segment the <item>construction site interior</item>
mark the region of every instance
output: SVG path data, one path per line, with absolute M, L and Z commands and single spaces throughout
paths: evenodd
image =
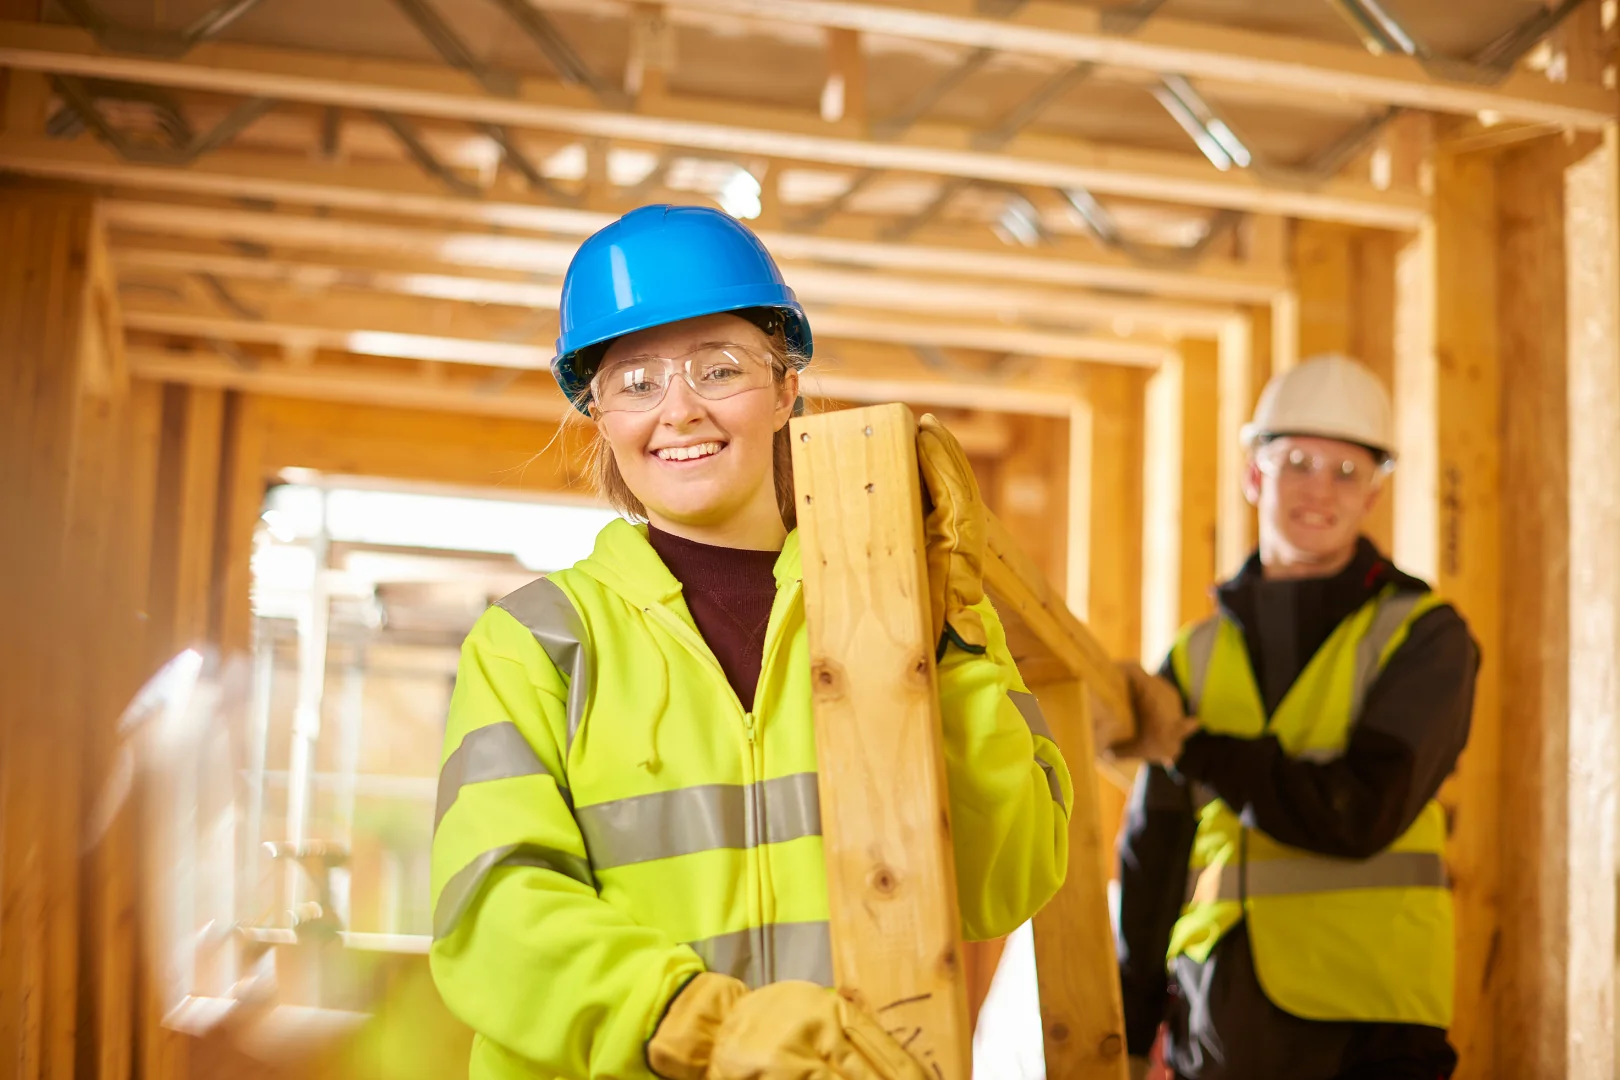
M 1620 118 L 1613 0 L 0 0 L 0 879 L 0 1077 L 357 1077 L 464 1077 L 472 1034 L 442 1006 L 428 973 L 430 852 L 441 745 L 460 641 L 493 599 L 585 555 L 611 511 L 585 479 L 589 436 L 550 376 L 564 271 L 582 239 L 639 204 L 714 205 L 755 228 L 810 314 L 817 346 L 804 383 L 811 413 L 896 401 L 941 417 L 967 450 L 987 503 L 1032 566 L 1109 654 L 1157 668 L 1180 627 L 1213 611 L 1212 585 L 1238 569 L 1257 540 L 1238 435 L 1267 379 L 1321 353 L 1356 357 L 1392 391 L 1401 458 L 1370 537 L 1462 611 L 1483 654 L 1468 750 L 1442 792 L 1457 918 L 1456 1044 L 1465 1080 L 1616 1077 L 1617 852 L 1620 830 Z M 966 953 L 978 1080 L 1125 1076 L 1122 1057 L 1064 1065 L 1027 929 Z M 223 1021 L 250 971 L 273 963 L 280 1020 L 245 1033 Z M 1106 869 L 1136 763 L 1096 761 L 1095 796 Z M 316 897 L 343 946 L 303 958 L 288 913 Z M 163 690 L 205 661 L 210 677 L 177 721 Z M 153 749 L 141 731 L 189 732 Z

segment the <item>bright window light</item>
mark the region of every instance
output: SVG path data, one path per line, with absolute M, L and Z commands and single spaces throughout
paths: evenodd
M 326 493 L 325 513 L 328 536 L 334 541 L 512 555 L 528 569 L 541 573 L 569 566 L 590 553 L 596 534 L 617 515 L 608 508 L 388 491 L 371 491 L 339 488 Z M 322 489 L 288 483 L 271 490 L 265 516 L 275 538 L 311 538 L 321 529 Z
M 721 208 L 727 213 L 739 219 L 757 218 L 762 211 L 760 183 L 751 173 L 739 167 L 725 183 L 717 195 Z

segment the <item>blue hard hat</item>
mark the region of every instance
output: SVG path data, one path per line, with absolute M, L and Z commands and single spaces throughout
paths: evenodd
M 634 210 L 586 239 L 570 262 L 564 280 L 560 309 L 560 334 L 551 368 L 563 393 L 583 412 L 591 372 L 578 370 L 575 363 L 585 351 L 629 333 L 693 317 L 747 309 L 771 309 L 780 314 L 787 345 L 801 362 L 809 360 L 813 345 L 810 326 L 802 308 L 765 247 L 747 227 L 721 211 L 705 207 L 653 205 Z

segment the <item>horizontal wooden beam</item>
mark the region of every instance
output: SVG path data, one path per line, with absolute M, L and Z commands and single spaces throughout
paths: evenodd
M 875 3 L 858 0 L 665 0 L 670 7 L 845 29 L 1016 53 L 1264 87 L 1285 94 L 1300 94 L 1458 114 L 1493 112 L 1507 118 L 1595 130 L 1618 118 L 1615 93 L 1595 85 L 1557 84 L 1529 70 L 1511 73 L 1496 83 L 1453 81 L 1431 73 L 1415 58 L 1371 54 L 1359 47 L 1159 16 L 1126 35 L 1108 30 L 1103 9 L 1052 0 L 1030 0 L 1005 20 L 978 16 L 961 0 L 907 0 L 903 3 Z
M 220 242 L 115 232 L 112 241 L 119 267 L 198 273 L 319 288 L 344 285 L 417 296 L 473 302 L 556 308 L 560 300 L 561 281 L 536 281 L 532 273 L 491 267 L 476 273 L 435 256 L 456 241 L 450 235 L 425 233 L 416 252 L 388 254 L 347 251 L 238 254 Z M 1237 315 L 1236 308 L 1109 296 L 1105 294 L 899 276 L 786 262 L 783 270 L 801 301 L 880 310 L 1039 322 L 1043 326 L 1098 323 L 1127 338 L 1140 330 L 1199 336 L 1217 336 Z
M 483 377 L 461 377 L 448 370 L 426 373 L 389 372 L 326 362 L 298 366 L 279 363 L 239 363 L 205 351 L 176 351 L 135 344 L 129 348 L 131 375 L 137 378 L 306 399 L 419 408 L 458 413 L 549 420 L 563 419 L 572 412 L 549 379 L 534 386 L 519 384 L 493 391 Z M 931 376 L 885 359 L 881 350 L 866 350 L 858 344 L 829 343 L 832 372 L 813 365 L 803 386 L 809 399 L 871 404 L 901 401 L 924 407 L 970 409 L 1017 415 L 1057 415 L 1072 402 L 1072 387 L 1026 379 L 999 380 L 983 384 Z M 1006 432 L 952 424 L 970 453 L 996 454 L 1005 450 Z M 837 371 L 840 366 L 872 372 L 859 375 Z
M 552 421 L 561 421 L 573 412 L 554 385 L 539 387 L 510 387 L 498 393 L 487 392 L 466 380 L 449 381 L 357 369 L 333 369 L 320 365 L 301 366 L 262 364 L 247 366 L 217 357 L 136 346 L 129 349 L 131 375 L 142 379 L 295 398 Z
M 469 76 L 446 67 L 217 43 L 202 44 L 180 60 L 109 54 L 85 30 L 36 24 L 0 23 L 0 66 L 205 91 L 400 112 L 409 115 L 564 131 L 580 136 L 674 145 L 723 154 L 756 155 L 856 168 L 914 172 L 1013 184 L 1026 184 L 1335 221 L 1373 227 L 1417 229 L 1427 204 L 1419 192 L 1380 191 L 1365 182 L 1337 179 L 1305 185 L 1272 182 L 1252 172 L 1222 172 L 1195 155 L 1086 144 L 1077 140 L 1024 133 L 994 152 L 972 149 L 975 130 L 928 123 L 914 124 L 900 140 L 883 141 L 864 136 L 852 122 L 828 124 L 813 113 L 728 102 L 644 98 L 634 113 L 604 108 L 585 89 L 527 77 L 510 98 L 486 95 Z
M 184 276 L 143 274 L 131 269 L 122 276 L 126 288 L 125 325 L 134 329 L 261 342 L 307 341 L 311 346 L 361 353 L 536 368 L 549 366 L 556 329 L 555 302 L 532 307 L 404 297 L 357 287 L 317 292 L 256 281 L 229 282 L 231 301 L 196 295 L 195 282 Z M 1174 354 L 1171 343 L 958 320 L 901 318 L 808 307 L 815 332 L 830 337 L 908 345 L 968 349 L 1087 362 L 1155 367 Z
M 392 170 L 389 185 L 364 186 L 351 171 L 304 165 L 297 170 L 310 179 L 286 181 L 271 178 L 288 168 L 277 159 L 221 154 L 183 171 L 120 163 L 101 147 L 0 139 L 0 169 L 80 182 L 156 188 L 176 194 L 258 198 L 349 213 L 385 213 L 463 221 L 502 228 L 500 235 L 288 212 L 268 212 L 118 199 L 103 204 L 109 226 L 146 232 L 326 249 L 355 249 L 437 259 L 458 264 L 562 275 L 578 243 L 511 232 L 517 228 L 583 238 L 614 219 L 608 214 L 518 203 L 458 199 L 436 192 L 413 175 L 414 195 L 402 195 L 400 170 Z M 1151 266 L 1081 241 L 1054 241 L 1041 251 L 1013 252 L 986 232 L 949 227 L 920 229 L 915 243 L 886 240 L 876 227 L 850 223 L 828 226 L 814 234 L 760 230 L 761 239 L 789 270 L 817 263 L 881 270 L 970 277 L 974 287 L 992 289 L 1014 282 L 1139 293 L 1223 303 L 1269 303 L 1290 285 L 1283 270 L 1210 257 L 1187 267 Z M 1132 297 L 1122 297 L 1119 312 L 1129 316 Z

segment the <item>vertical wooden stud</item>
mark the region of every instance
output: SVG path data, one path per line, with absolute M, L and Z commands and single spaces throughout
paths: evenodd
M 971 1041 L 960 955 L 960 922 L 940 734 L 913 417 L 903 405 L 841 411 L 793 420 L 792 443 L 804 568 L 804 591 L 811 666 L 835 972 L 838 991 L 880 1018 L 940 1080 L 969 1080 Z
M 1499 388 L 1497 329 L 1494 320 L 1481 315 L 1496 310 L 1496 194 L 1494 169 L 1490 160 L 1441 154 L 1436 162 L 1433 216 L 1397 256 L 1396 403 L 1403 476 L 1396 493 L 1395 556 L 1406 569 L 1430 580 L 1465 616 L 1485 658 L 1477 682 L 1472 732 L 1457 773 L 1441 793 L 1452 823 L 1447 862 L 1454 885 L 1458 948 L 1456 1018 L 1451 1035 L 1462 1057 L 1462 1080 L 1495 1076 L 1495 1006 L 1493 974 L 1501 946 L 1499 815 L 1501 721 L 1498 700 L 1500 657 Z
M 1620 710 L 1620 502 L 1615 466 L 1620 459 L 1620 227 L 1620 136 L 1612 123 L 1605 131 L 1602 146 L 1566 172 L 1568 258 L 1570 635 L 1568 762 L 1568 832 L 1567 1075 L 1574 1080 L 1598 1080 L 1615 1075 L 1615 1039 L 1617 772 L 1620 768 L 1620 743 L 1615 722 Z

